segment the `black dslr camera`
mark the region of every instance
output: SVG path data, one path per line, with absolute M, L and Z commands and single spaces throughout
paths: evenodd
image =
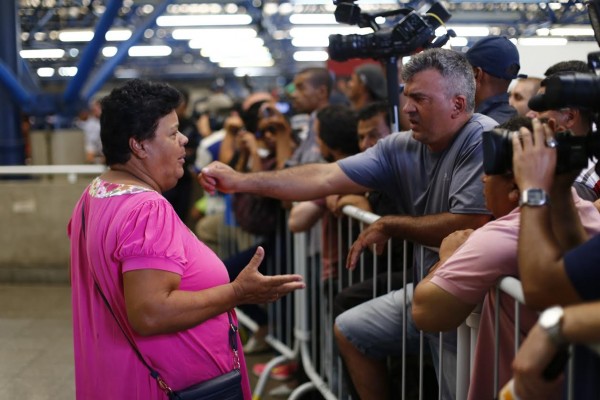
M 337 6 L 335 13 L 336 21 L 361 27 L 371 27 L 375 32 L 364 35 L 353 34 L 347 35 L 329 35 L 329 54 L 332 60 L 343 61 L 353 58 L 369 58 L 382 59 L 394 56 L 406 56 L 430 47 L 441 47 L 455 33 L 451 31 L 436 39 L 434 30 L 450 18 L 448 11 L 439 3 L 434 3 L 424 15 L 420 15 L 414 10 L 408 8 L 372 15 L 362 13 L 360 8 L 351 1 L 334 2 Z M 381 29 L 374 19 L 379 16 L 388 17 L 396 14 L 405 15 L 394 27 Z
M 541 83 L 545 88 L 545 93 L 534 96 L 528 103 L 530 109 L 537 111 L 556 110 L 567 107 L 573 107 L 586 110 L 590 113 L 591 119 L 598 127 L 600 111 L 600 77 L 596 74 L 600 73 L 600 52 L 588 53 L 588 63 L 591 69 L 595 74 L 576 73 L 558 74 L 547 78 Z M 600 159 L 600 133 L 596 130 L 583 137 L 574 136 L 570 131 L 556 133 L 557 147 L 557 162 L 556 173 L 580 170 L 586 167 L 589 159 L 595 158 Z M 512 170 L 512 135 L 518 133 L 502 129 L 495 129 L 483 133 L 484 171 L 487 175 L 503 174 Z M 592 0 L 587 3 L 589 16 L 595 33 L 596 40 L 600 45 L 600 0 Z

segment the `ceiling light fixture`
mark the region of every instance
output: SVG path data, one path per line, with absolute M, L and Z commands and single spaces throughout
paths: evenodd
M 19 54 L 22 58 L 27 59 L 59 59 L 63 57 L 66 52 L 62 49 L 32 49 L 30 50 L 21 50 Z
M 58 40 L 62 42 L 88 42 L 92 40 L 94 36 L 94 30 L 63 30 L 58 33 Z M 105 35 L 105 39 L 108 41 L 124 41 L 130 38 L 132 34 L 131 30 L 125 29 L 117 29 L 113 30 L 109 30 Z
M 219 66 L 222 68 L 231 68 L 252 67 L 270 67 L 274 66 L 274 60 L 254 60 L 245 58 L 247 59 L 226 60 L 228 61 L 219 62 Z
M 51 77 L 53 76 L 55 72 L 54 68 L 47 67 L 37 68 L 37 73 L 39 77 Z
M 437 28 L 435 32 L 436 36 L 440 36 L 446 33 L 446 31 L 451 29 L 455 32 L 457 36 L 472 37 L 485 37 L 490 35 L 490 28 L 486 26 L 455 26 L 447 25 L 449 26 L 441 27 Z
M 171 47 L 162 45 L 155 46 L 132 46 L 128 52 L 129 56 L 134 57 L 160 57 L 169 56 L 172 52 Z
M 297 37 L 306 38 L 327 37 L 332 34 L 340 34 L 344 35 L 353 34 L 366 34 L 374 32 L 369 28 L 362 28 L 347 26 L 334 26 L 328 27 L 319 26 L 315 27 L 297 27 L 290 29 L 290 35 L 293 39 Z
M 321 61 L 325 61 L 329 59 L 329 54 L 325 51 L 296 51 L 293 55 L 293 59 L 300 62 Z
M 70 77 L 75 76 L 78 70 L 78 68 L 74 66 L 72 67 L 60 67 L 58 70 L 58 74 L 61 76 L 66 77 Z
M 290 23 L 296 25 L 339 25 L 335 18 L 334 14 L 322 14 L 294 14 L 290 15 L 289 20 Z
M 253 38 L 257 36 L 256 30 L 252 28 L 191 28 L 187 29 L 183 28 L 177 28 L 172 31 L 172 38 L 178 40 L 207 40 L 215 43 L 215 38 L 218 38 L 218 42 L 224 38 L 234 38 L 238 40 L 245 38 Z
M 568 41 L 566 38 L 562 38 L 556 37 L 552 38 L 548 37 L 533 37 L 531 38 L 522 38 L 518 39 L 517 44 L 524 46 L 562 46 L 567 45 Z
M 293 38 L 291 42 L 292 46 L 297 47 L 329 47 L 329 41 L 328 37 L 323 36 L 321 37 L 305 38 L 301 37 L 297 37 Z
M 244 25 L 248 25 L 252 23 L 252 18 L 250 15 L 242 14 L 227 15 L 221 14 L 216 15 L 177 15 L 161 16 L 157 18 L 157 25 L 163 27 L 186 26 L 221 26 Z

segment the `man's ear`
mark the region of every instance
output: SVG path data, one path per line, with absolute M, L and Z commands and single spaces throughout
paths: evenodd
M 580 113 L 578 109 L 570 108 L 566 108 L 561 111 L 562 118 L 563 120 L 561 124 L 562 125 L 567 129 L 571 129 L 575 124 L 575 122 L 580 119 L 578 118 Z
M 519 188 L 515 184 L 508 194 L 508 198 L 510 202 L 515 203 L 513 204 L 518 205 L 520 198 L 520 192 Z
M 467 101 L 465 96 L 463 95 L 454 96 L 453 101 L 452 117 L 455 117 L 465 112 L 467 107 Z
M 473 67 L 473 69 L 475 80 L 476 82 L 480 82 L 482 80 L 484 72 L 482 68 L 478 67 Z
M 130 138 L 129 141 L 129 145 L 133 155 L 138 158 L 143 158 L 147 155 L 146 154 L 143 143 L 142 143 L 134 138 Z

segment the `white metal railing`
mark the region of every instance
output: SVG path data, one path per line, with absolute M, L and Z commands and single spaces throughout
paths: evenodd
M 287 231 L 277 233 L 286 237 L 291 237 L 292 245 L 293 272 L 304 276 L 308 287 L 304 290 L 295 292 L 286 303 L 278 302 L 268 307 L 270 326 L 267 340 L 281 354 L 268 362 L 254 389 L 253 399 L 261 399 L 271 371 L 276 366 L 289 361 L 300 362 L 310 381 L 295 389 L 289 399 L 295 399 L 308 390 L 318 390 L 325 399 L 349 399 L 349 394 L 345 392 L 340 360 L 334 353 L 334 341 L 332 333 L 333 321 L 332 307 L 333 293 L 331 281 L 326 284 L 321 280 L 320 271 L 315 271 L 316 260 L 307 254 L 307 233 L 292 234 Z M 336 283 L 338 292 L 354 283 L 352 276 L 344 269 L 346 253 L 342 249 L 352 243 L 357 232 L 353 232 L 355 222 L 361 228 L 377 220 L 379 216 L 347 205 L 343 211 L 348 219 L 348 231 L 334 239 L 338 245 L 338 277 L 348 274 L 346 281 L 339 279 Z M 471 334 L 473 328 L 464 323 L 459 332 L 458 351 L 460 355 L 456 380 L 457 399 L 466 399 L 472 362 L 471 349 L 474 345 L 474 338 Z M 361 256 L 358 268 L 361 282 L 370 275 L 365 265 L 368 256 L 372 258 L 373 278 L 380 272 L 388 274 L 387 292 L 390 290 L 390 278 L 392 270 L 392 245 L 388 243 L 385 265 L 381 265 L 376 256 L 366 253 Z M 426 340 L 421 333 L 420 345 L 418 389 L 422 394 L 424 382 L 424 365 L 427 354 L 425 348 Z M 401 375 L 399 379 L 401 398 L 406 398 L 409 389 L 407 381 L 407 369 L 406 356 L 401 359 Z M 408 281 L 407 266 L 411 263 L 406 252 L 408 244 L 403 242 L 403 282 Z M 443 346 L 439 345 L 439 375 L 443 375 Z M 273 273 L 289 272 L 284 267 L 285 260 L 279 260 Z M 407 330 L 406 314 L 410 311 L 405 291 L 405 309 L 403 321 L 403 332 Z M 402 336 L 403 355 L 406 355 L 406 334 Z M 442 389 L 440 384 L 437 398 L 442 398 Z M 328 238 L 320 238 L 324 243 L 328 243 Z M 337 222 L 341 228 L 342 217 Z M 468 336 L 460 335 L 461 329 Z M 376 289 L 374 281 L 373 297 Z M 438 343 L 442 343 L 442 333 Z
M 98 175 L 104 172 L 108 167 L 101 165 L 81 164 L 83 165 L 33 165 L 11 166 L 0 166 L 0 177 L 5 176 L 33 176 L 56 175 L 67 175 L 67 180 L 71 183 L 75 183 L 79 175 Z

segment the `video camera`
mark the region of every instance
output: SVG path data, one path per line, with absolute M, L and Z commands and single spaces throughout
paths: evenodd
M 557 143 L 557 157 L 556 174 L 567 172 L 580 170 L 588 166 L 588 160 L 594 157 L 600 159 L 600 135 L 597 131 L 585 136 L 575 136 L 569 131 L 557 132 L 555 136 Z M 513 156 L 512 147 L 512 137 L 519 132 L 505 129 L 497 128 L 483 133 L 484 173 L 488 175 L 495 175 L 504 174 L 512 170 L 512 160 Z
M 430 47 L 442 47 L 455 32 L 449 31 L 446 35 L 436 38 L 434 30 L 448 20 L 451 16 L 441 4 L 436 2 L 431 7 L 424 15 L 419 15 L 415 10 L 408 8 L 372 15 L 362 13 L 360 8 L 351 1 L 333 1 L 337 6 L 335 13 L 336 21 L 361 27 L 371 27 L 375 32 L 364 35 L 355 34 L 345 35 L 329 35 L 329 54 L 332 60 L 343 61 L 353 58 L 372 58 L 379 59 L 394 56 L 406 56 Z M 393 27 L 381 29 L 375 21 L 375 17 L 387 17 L 401 13 L 404 17 Z
M 547 78 L 541 83 L 545 88 L 545 93 L 534 96 L 529 102 L 529 108 L 536 111 L 555 110 L 568 107 L 578 108 L 589 112 L 592 121 L 597 127 L 600 120 L 600 76 L 600 52 L 588 53 L 588 64 L 593 73 L 560 73 Z M 593 158 L 600 159 L 600 133 L 596 129 L 585 136 L 574 136 L 570 131 L 556 132 L 557 148 L 557 160 L 556 173 L 580 170 L 588 166 L 588 160 Z M 519 133 L 501 129 L 494 129 L 483 133 L 484 171 L 487 175 L 503 174 L 512 170 L 512 135 Z M 594 0 L 587 3 L 589 16 L 595 33 L 596 41 L 600 44 L 600 0 Z

